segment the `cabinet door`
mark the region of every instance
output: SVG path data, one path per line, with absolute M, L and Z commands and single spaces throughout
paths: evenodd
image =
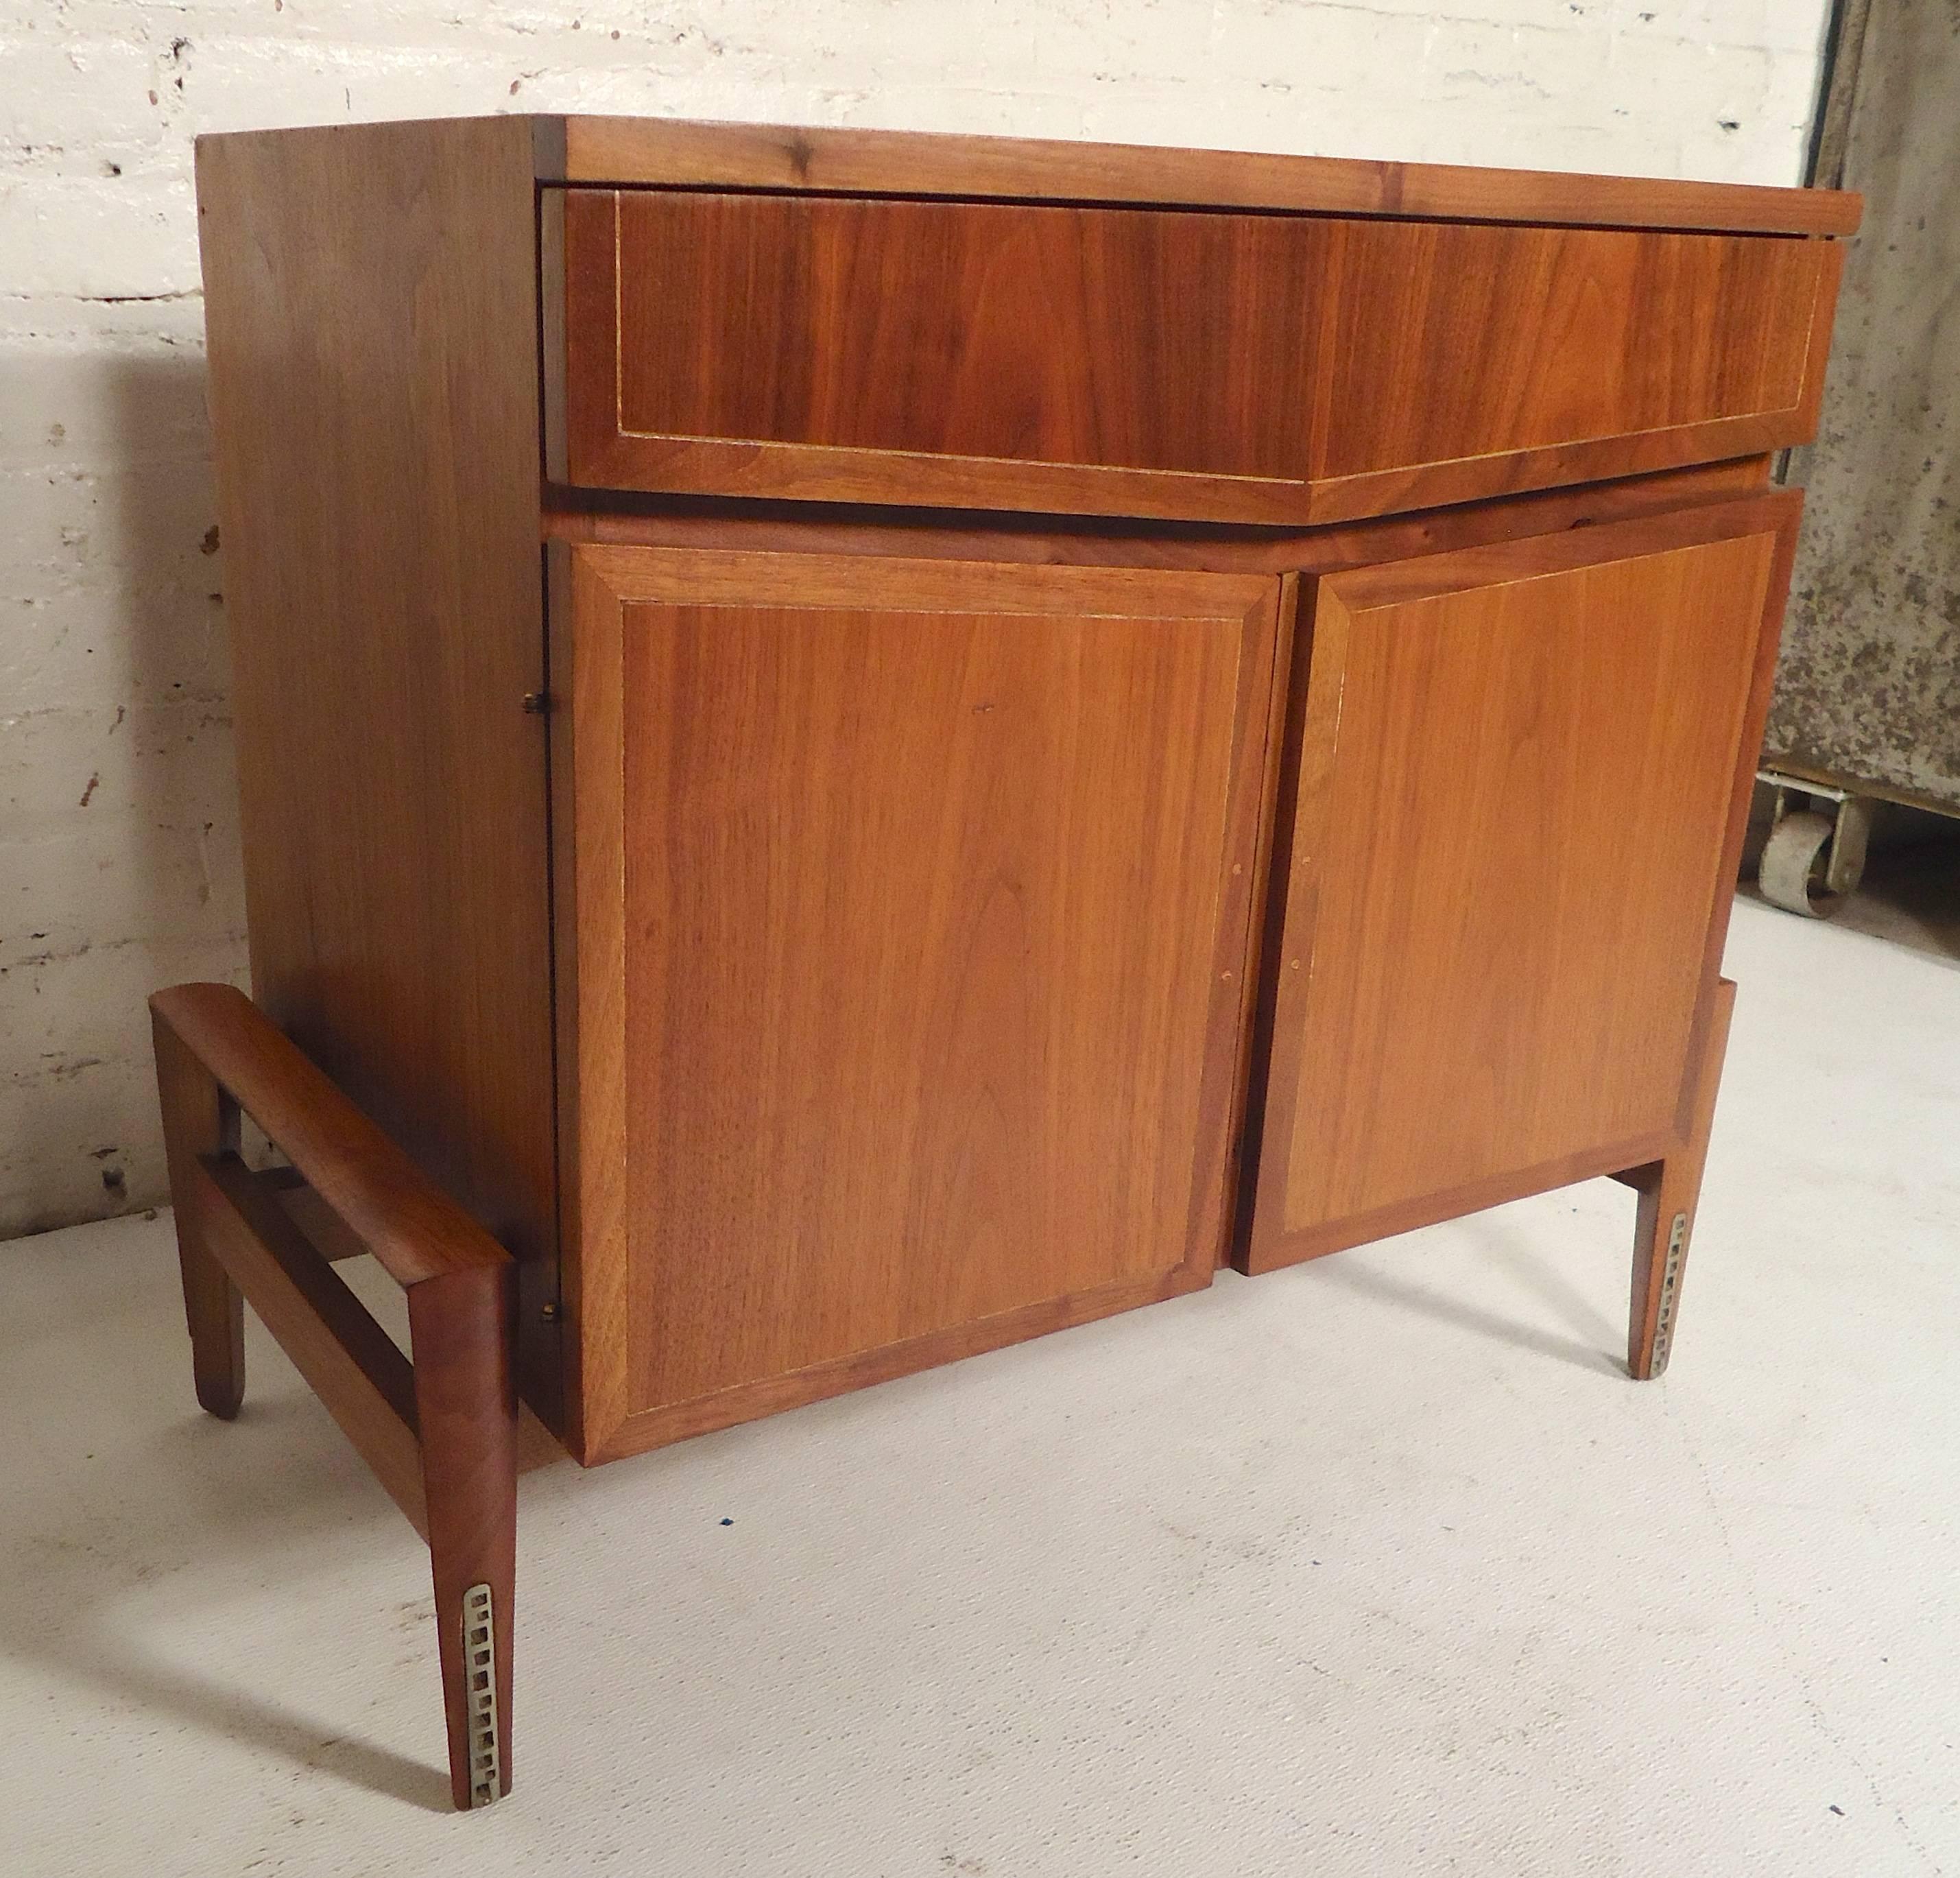
M 1281 937 L 1268 963 L 1261 1023 L 1267 1058 L 1252 1227 L 1239 1262 L 1255 1272 L 1659 1155 L 1678 1132 L 1688 1054 L 1708 1012 L 1771 664 L 1799 498 L 1771 496 L 1335 576 L 1319 584 L 1309 650 L 1297 660 L 1273 867 Z
M 554 633 L 569 609 L 572 651 L 568 885 L 562 874 L 560 964 L 573 981 L 565 1018 L 568 1272 L 584 1453 L 600 1459 L 1206 1284 L 1220 1257 L 1245 1010 L 1252 900 L 1283 584 L 1274 578 L 629 546 L 571 549 L 559 563 Z

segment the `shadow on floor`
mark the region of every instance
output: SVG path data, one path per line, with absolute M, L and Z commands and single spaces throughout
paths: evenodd
M 1483 1217 L 1455 1222 L 1453 1231 L 1476 1230 L 1491 1259 L 1549 1305 L 1577 1335 L 1568 1337 L 1510 1319 L 1475 1304 L 1443 1296 L 1341 1254 L 1315 1262 L 1312 1270 L 1322 1282 L 1433 1319 L 1455 1329 L 1467 1330 L 1531 1353 L 1564 1361 L 1592 1373 L 1624 1376 L 1624 1365 L 1613 1353 L 1625 1335 L 1556 1272 L 1520 1247 L 1505 1231 L 1501 1220 Z M 1627 1237 L 1628 1262 L 1631 1256 L 1630 1220 Z
M 46 1452 L 28 1490 L 11 1503 L 0 1555 L 0 1653 L 37 1683 L 87 1688 L 119 1708 L 240 1743 L 422 1810 L 450 1811 L 447 1766 L 413 1760 L 295 1708 L 269 1701 L 156 1650 L 134 1620 L 139 1602 L 154 1594 L 179 1600 L 168 1628 L 182 1635 L 206 1628 L 203 1600 L 224 1594 L 217 1580 L 201 1575 L 200 1560 L 221 1561 L 224 1582 L 278 1585 L 291 1599 L 291 1628 L 313 1630 L 322 1673 L 332 1668 L 335 1640 L 313 1616 L 310 1573 L 323 1541 L 371 1527 L 377 1552 L 399 1537 L 420 1549 L 393 1507 L 349 1463 L 339 1431 L 255 1335 L 251 1354 L 263 1381 L 234 1425 L 221 1424 L 189 1406 L 189 1354 L 177 1319 L 173 1335 L 158 1335 L 134 1369 L 97 1381 L 113 1399 L 115 1425 L 57 1424 L 40 1430 Z M 133 1310 L 167 1324 L 152 1273 L 132 1273 L 126 1292 L 43 1286 L 0 1319 L 0 1365 L 30 1396 L 46 1400 L 56 1383 L 52 1351 L 88 1350 Z M 405 1646 L 427 1654 L 430 1737 L 441 1743 L 441 1703 L 426 1594 L 377 1619 L 396 1624 Z M 250 1638 L 242 1636 L 234 1663 L 241 1679 L 251 1676 Z

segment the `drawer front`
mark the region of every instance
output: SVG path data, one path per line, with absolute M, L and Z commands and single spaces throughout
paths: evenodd
M 553 347 L 552 473 L 581 486 L 1300 524 L 1367 516 L 1766 450 L 1811 435 L 1840 256 L 1835 243 L 1795 238 L 785 196 L 574 189 L 549 193 L 546 252 Z

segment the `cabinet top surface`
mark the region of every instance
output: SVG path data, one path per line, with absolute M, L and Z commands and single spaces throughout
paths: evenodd
M 539 180 L 579 184 L 1229 208 L 1300 214 L 1822 235 L 1854 233 L 1863 204 L 1855 193 L 1303 156 L 949 134 L 614 116 L 511 116 L 512 135 L 531 136 Z M 243 135 L 275 137 L 310 133 L 271 132 Z

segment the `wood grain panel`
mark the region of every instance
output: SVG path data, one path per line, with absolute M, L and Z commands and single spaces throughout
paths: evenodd
M 196 145 L 199 221 L 254 994 L 272 1020 L 520 1260 L 523 1386 L 543 1419 L 558 1421 L 556 1332 L 542 1313 L 556 1291 L 544 731 L 520 700 L 542 686 L 544 656 L 539 552 L 537 277 L 531 135 L 524 119 L 495 119 L 208 135 Z
M 1265 421 L 1296 384 L 1312 307 L 1293 229 L 1278 219 L 956 205 L 570 191 L 564 209 L 567 473 L 575 483 L 854 501 L 1176 515 L 1265 511 L 1290 500 L 1291 423 Z
M 1857 228 L 1861 199 L 1845 192 L 1255 153 L 854 129 L 575 116 L 533 120 L 550 129 L 553 145 L 540 176 L 574 182 L 705 188 L 1241 208 L 1325 215 L 1846 235 Z
M 1268 1084 L 1247 1269 L 1260 1270 L 1463 1209 L 1470 1194 L 1516 1192 L 1650 1159 L 1675 1136 L 1694 1036 L 1713 988 L 1707 941 L 1724 883 L 1720 874 L 1764 635 L 1774 638 L 1777 581 L 1797 499 L 1769 497 L 1335 576 L 1319 586 L 1309 668 L 1298 675 L 1282 799 L 1284 925 L 1268 1002 Z
M 1799 425 L 1808 388 L 1813 320 L 1823 304 L 1831 244 L 1602 231 L 1344 221 L 1328 225 L 1322 258 L 1322 318 L 1310 462 L 1318 515 L 1332 520 L 1585 478 L 1602 444 L 1647 439 L 1673 460 L 1760 448 Z M 1718 438 L 1752 420 L 1772 427 L 1737 446 Z
M 1221 1242 L 1280 586 L 1269 578 L 594 548 L 571 555 L 581 840 L 619 816 L 624 877 L 601 839 L 578 896 L 581 1185 L 616 1227 L 599 1237 L 587 1218 L 578 1254 L 588 1459 L 848 1386 L 871 1364 L 904 1367 L 1207 1282 Z
M 1808 434 L 1818 310 L 1828 320 L 1829 244 L 1781 238 L 1352 221 L 1306 218 L 756 196 L 568 191 L 549 306 L 565 305 L 563 431 L 550 450 L 554 471 L 582 485 L 1306 525 L 1764 451 Z

